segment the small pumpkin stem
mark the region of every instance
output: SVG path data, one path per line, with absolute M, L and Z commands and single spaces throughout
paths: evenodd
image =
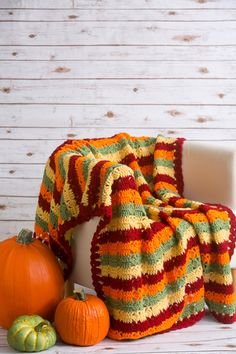
M 29 244 L 33 242 L 34 241 L 33 238 L 33 232 L 31 230 L 27 229 L 22 229 L 19 233 L 17 237 L 17 240 L 15 240 L 19 243 L 25 244 Z
M 37 332 L 40 332 L 42 330 L 43 326 L 48 326 L 49 322 L 45 320 L 41 322 L 33 329 Z
M 82 301 L 86 301 L 86 295 L 83 288 L 79 290 L 74 290 L 75 299 L 78 300 Z

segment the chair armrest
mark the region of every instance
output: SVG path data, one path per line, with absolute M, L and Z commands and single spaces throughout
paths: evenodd
M 183 149 L 183 159 L 182 163 L 184 183 L 184 196 L 189 199 L 204 202 L 223 204 L 231 209 L 236 213 L 236 147 L 234 142 L 195 142 L 185 141 Z M 236 253 L 235 251 L 231 261 L 231 267 L 236 269 Z M 236 279 L 236 270 L 234 270 L 234 276 Z
M 225 205 L 236 212 L 236 147 L 234 142 L 197 142 L 185 141 L 183 149 L 183 159 L 182 163 L 184 180 L 184 195 L 186 198 L 202 202 L 217 203 Z
M 77 226 L 73 232 L 73 238 L 71 242 L 73 258 L 74 261 L 73 268 L 70 278 L 71 281 L 75 283 L 80 284 L 88 288 L 93 289 L 92 280 L 91 268 L 90 263 L 90 252 L 92 239 L 98 225 L 100 218 L 98 217 L 93 217 L 89 222 L 85 222 Z

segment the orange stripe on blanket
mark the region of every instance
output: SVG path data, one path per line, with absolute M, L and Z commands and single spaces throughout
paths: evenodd
M 108 168 L 115 165 L 115 163 L 111 161 L 106 161 L 101 168 L 100 173 L 100 184 L 102 188 L 104 186 L 104 182 L 107 171 Z
M 40 225 L 35 223 L 34 228 L 35 233 L 38 235 L 42 235 L 42 234 L 46 235 L 46 231 L 45 233 L 44 230 L 39 226 Z
M 185 202 L 186 203 L 189 201 L 185 198 L 181 198 L 179 199 L 175 202 L 175 206 L 180 208 L 185 206 Z
M 112 206 L 114 206 L 129 203 L 133 203 L 137 205 L 143 205 L 142 200 L 139 193 L 133 189 L 128 189 L 124 190 L 121 190 L 117 192 L 113 193 L 112 198 Z
M 42 194 L 43 199 L 47 200 L 47 202 L 50 202 L 52 199 L 52 193 L 47 190 L 47 188 L 43 182 L 42 182 L 40 190 L 40 194 Z
M 157 190 L 163 189 L 167 189 L 172 191 L 177 192 L 177 190 L 176 186 L 173 185 L 166 182 L 160 181 L 161 182 L 157 182 L 155 185 L 155 189 L 159 189 Z
M 219 219 L 226 221 L 228 221 L 228 213 L 225 211 L 224 211 L 212 210 L 212 209 L 207 211 L 207 215 L 210 219 L 211 223 L 212 222 L 216 220 Z
M 141 166 L 140 169 L 144 175 L 152 175 L 153 171 L 153 165 L 144 165 L 146 166 Z
M 122 135 L 123 135 L 132 141 L 139 141 L 139 140 L 143 141 L 148 139 L 150 137 L 144 136 L 138 137 L 130 136 L 130 135 L 126 133 L 122 133 Z
M 222 294 L 217 293 L 209 291 L 206 291 L 205 294 L 208 300 L 224 304 L 233 304 L 236 300 L 236 295 L 235 293 L 229 294 L 224 294 L 222 298 Z
M 166 159 L 172 161 L 174 160 L 174 151 L 161 150 L 157 150 L 156 152 L 155 150 L 155 158 L 161 158 Z
M 228 251 L 226 252 L 221 254 L 221 253 L 216 254 L 214 253 L 208 253 L 202 254 L 201 259 L 202 257 L 202 263 L 210 264 L 211 263 L 217 263 L 222 265 L 229 264 L 230 260 L 229 254 Z
M 189 294 L 186 294 L 184 299 L 185 305 L 188 305 L 192 303 L 200 301 L 204 296 L 204 289 L 202 286 L 197 292 Z
M 77 159 L 75 163 L 75 169 L 78 181 L 79 181 L 79 184 L 82 191 L 84 191 L 85 190 L 86 182 L 84 178 L 83 171 L 83 161 L 86 159 L 84 158 L 79 158 L 81 159 Z
M 62 191 L 64 184 L 64 180 L 61 174 L 61 172 L 59 166 L 59 159 L 60 159 L 62 154 L 67 151 L 68 147 L 69 146 L 63 146 L 55 152 L 53 157 L 55 162 L 55 182 L 57 190 L 60 192 Z
M 191 214 L 187 214 L 189 213 L 184 214 L 184 219 L 189 221 L 189 222 L 194 224 L 199 222 L 203 222 L 208 223 L 208 219 L 207 218 L 203 213 L 199 212 L 197 213 Z
M 144 202 L 145 202 L 146 198 L 147 198 L 153 195 L 150 193 L 152 192 L 145 190 L 142 192 L 141 191 L 141 195 Z

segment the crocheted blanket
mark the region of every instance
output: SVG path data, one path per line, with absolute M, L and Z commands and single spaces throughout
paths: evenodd
M 157 333 L 190 326 L 203 316 L 206 303 L 211 313 L 222 323 L 231 323 L 236 320 L 236 307 L 230 265 L 230 261 L 235 245 L 235 218 L 232 212 L 224 206 L 205 204 L 185 199 L 182 195 L 183 189 L 183 181 L 181 167 L 181 158 L 183 139 L 166 138 L 162 136 L 152 137 L 134 137 L 121 133 L 109 138 L 76 140 L 68 140 L 58 147 L 49 158 L 46 165 L 38 201 L 35 224 L 35 237 L 48 244 L 63 264 L 66 277 L 70 274 L 72 263 L 70 243 L 74 227 L 96 216 L 101 218 L 92 242 L 91 253 L 91 268 L 94 287 L 97 293 L 105 302 L 109 310 L 111 321 L 109 336 L 114 339 L 134 339 Z

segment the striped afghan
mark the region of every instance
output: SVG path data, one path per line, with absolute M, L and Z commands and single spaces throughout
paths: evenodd
M 62 262 L 66 277 L 70 274 L 72 263 L 70 243 L 74 227 L 96 216 L 100 217 L 99 225 L 93 237 L 91 252 L 91 268 L 94 287 L 99 297 L 104 300 L 109 310 L 111 321 L 109 337 L 115 339 L 135 339 L 157 333 L 187 327 L 202 318 L 206 304 L 213 315 L 222 323 L 233 323 L 236 319 L 236 306 L 231 274 L 230 261 L 235 245 L 235 217 L 229 209 L 220 205 L 211 205 L 185 199 L 182 195 L 183 187 L 181 160 L 184 139 L 166 138 L 162 136 L 152 137 L 132 137 L 124 132 L 108 138 L 76 140 L 67 140 L 54 151 L 47 161 L 40 192 L 36 214 L 35 227 L 35 236 L 48 245 Z

